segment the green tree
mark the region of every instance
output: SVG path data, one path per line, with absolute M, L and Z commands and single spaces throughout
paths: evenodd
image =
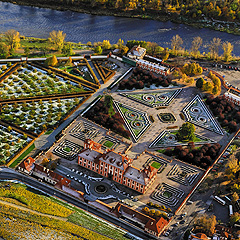
M 225 61 L 228 62 L 230 61 L 232 57 L 233 46 L 230 42 L 226 41 L 228 42 L 224 42 L 222 46 L 222 47 L 224 51 L 223 56 Z
M 67 43 L 66 45 L 65 43 L 62 49 L 62 53 L 66 55 L 66 56 L 70 56 L 73 55 L 73 51 L 72 44 L 71 43 Z
M 193 141 L 195 137 L 194 131 L 195 133 L 195 126 L 191 123 L 187 122 L 183 124 L 178 131 L 176 137 L 177 135 L 178 140 L 181 141 L 188 141 L 186 142 Z
M 54 44 L 57 50 L 61 51 L 63 47 L 64 43 L 64 42 L 66 35 L 66 34 L 62 32 L 64 31 L 57 31 L 53 30 L 49 35 L 50 35 L 50 38 L 49 38 L 52 43 Z
M 101 54 L 102 53 L 102 49 L 101 46 L 97 46 L 94 50 L 95 53 L 97 54 Z
M 28 55 L 29 57 L 30 51 L 29 47 L 25 47 L 24 49 L 24 53 L 27 57 Z
M 6 44 L 9 48 L 10 52 L 13 52 L 19 48 L 20 44 L 20 36 L 19 32 L 15 31 L 17 30 L 11 29 L 4 33 L 5 41 Z
M 8 47 L 5 43 L 1 42 L 0 43 L 0 56 L 4 58 L 7 58 L 9 55 L 9 45 Z

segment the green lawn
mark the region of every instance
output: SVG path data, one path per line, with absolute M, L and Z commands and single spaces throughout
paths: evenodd
M 115 144 L 113 142 L 107 140 L 107 141 L 104 142 L 103 146 L 108 147 L 106 148 L 110 148 Z
M 155 162 L 152 162 L 151 166 L 157 169 L 158 169 L 163 165 L 161 163 L 157 162 L 153 161 Z
M 45 135 L 50 135 L 53 131 L 53 129 L 48 130 L 46 133 L 45 131 Z
M 21 160 L 22 160 L 35 148 L 35 144 L 33 143 L 30 147 L 17 158 L 10 166 L 12 168 L 14 168 L 17 164 L 21 162 Z
M 167 191 L 166 190 L 163 194 L 164 197 L 169 198 L 172 196 L 172 193 L 171 193 Z
M 71 152 L 69 151 L 73 150 L 69 147 L 65 147 L 63 150 L 67 152 Z

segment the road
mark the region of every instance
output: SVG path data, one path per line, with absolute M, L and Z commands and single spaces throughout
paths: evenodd
M 6 168 L 0 168 L 0 179 L 9 180 L 18 180 L 38 189 L 47 193 L 51 195 L 59 198 L 84 210 L 101 218 L 117 226 L 141 238 L 146 240 L 157 239 L 143 231 L 142 229 L 136 227 L 128 222 L 125 221 L 121 219 L 119 219 L 103 211 L 102 210 L 89 205 L 87 203 L 83 202 L 76 198 L 64 192 L 44 183 L 42 183 L 33 178 L 16 172 L 10 169 Z

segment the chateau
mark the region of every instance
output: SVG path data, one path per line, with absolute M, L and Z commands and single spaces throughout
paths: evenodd
M 132 166 L 132 162 L 133 160 L 125 156 L 120 153 L 117 153 L 112 150 L 107 150 L 103 152 L 101 149 L 101 144 L 95 142 L 87 138 L 84 144 L 84 149 L 79 153 L 78 158 L 78 163 L 79 165 L 97 173 L 103 176 L 137 191 L 144 194 L 154 181 L 158 170 L 151 166 L 147 166 L 142 169 L 139 169 Z

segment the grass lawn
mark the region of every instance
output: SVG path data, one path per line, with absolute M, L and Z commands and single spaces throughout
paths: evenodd
M 158 169 L 163 165 L 161 163 L 157 162 L 153 161 L 155 162 L 152 162 L 151 166 L 157 169 Z
M 46 133 L 45 131 L 45 135 L 50 135 L 53 131 L 53 129 L 48 130 Z
M 108 140 L 104 142 L 103 146 L 110 148 L 114 145 L 114 143 L 110 141 L 109 142 Z
M 67 152 L 70 152 L 71 150 L 71 148 L 69 147 L 65 147 L 63 150 Z
M 14 168 L 17 164 L 21 162 L 21 160 L 22 160 L 35 148 L 35 144 L 33 143 L 30 147 L 17 158 L 10 166 L 12 168 Z
M 167 191 L 166 190 L 163 194 L 164 197 L 169 198 L 172 196 L 172 193 L 171 193 Z

